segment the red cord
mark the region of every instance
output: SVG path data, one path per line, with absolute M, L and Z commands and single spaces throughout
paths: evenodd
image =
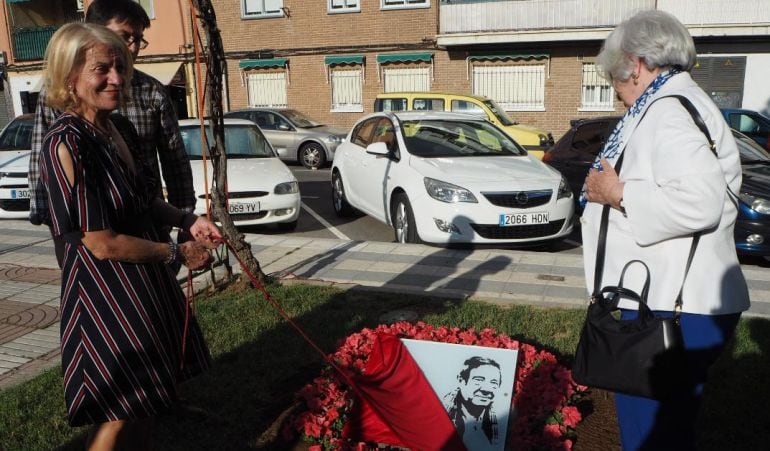
M 332 360 L 290 317 L 283 309 L 278 302 L 274 300 L 261 282 L 250 271 L 238 255 L 231 243 L 227 239 L 223 237 L 223 241 L 238 261 L 244 273 L 248 276 L 255 288 L 261 292 L 266 300 L 274 306 L 282 317 L 289 323 L 310 346 L 320 354 L 324 361 L 337 371 L 340 375 L 358 395 L 365 399 L 370 400 L 367 396 L 359 390 L 349 375 Z

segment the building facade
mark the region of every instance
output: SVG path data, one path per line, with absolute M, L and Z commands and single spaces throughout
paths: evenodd
M 765 82 L 770 66 L 770 3 L 766 0 L 420 0 L 211 0 L 216 12 L 228 63 L 224 89 L 225 110 L 256 106 L 286 106 L 305 112 L 317 120 L 348 129 L 361 115 L 372 112 L 376 94 L 397 91 L 448 91 L 486 95 L 494 99 L 517 121 L 546 129 L 558 139 L 574 118 L 622 114 L 623 106 L 616 100 L 611 86 L 597 74 L 594 62 L 604 39 L 616 24 L 640 9 L 667 10 L 679 18 L 694 36 L 699 57 L 693 76 L 720 106 L 745 107 L 770 115 L 770 83 Z M 0 34 L 0 70 L 4 89 L 0 94 L 0 126 L 16 115 L 32 110 L 39 89 L 43 52 L 52 32 L 66 21 L 81 20 L 88 0 L 0 0 L 5 31 Z M 164 81 L 175 101 L 180 118 L 198 115 L 191 17 L 188 0 L 137 0 L 148 11 L 153 23 L 144 35 L 151 45 L 141 52 L 137 67 Z
M 84 12 L 91 1 L 86 0 L 1 0 L 0 9 L 3 18 L 0 24 L 0 60 L 3 75 L 1 79 L 3 90 L 0 94 L 0 126 L 5 125 L 11 118 L 34 110 L 42 83 L 42 66 L 46 47 L 53 33 L 65 23 L 84 20 Z M 151 25 L 144 35 L 150 46 L 141 51 L 136 67 L 159 79 L 166 85 L 180 117 L 187 117 L 196 111 L 196 96 L 194 90 L 194 66 L 190 64 L 192 56 L 191 14 L 188 2 L 179 0 L 138 0 L 150 17 Z
M 427 90 L 482 94 L 495 99 L 516 121 L 550 130 L 558 139 L 573 118 L 623 114 L 623 107 L 616 99 L 611 86 L 597 74 L 594 62 L 603 41 L 615 25 L 638 10 L 659 8 L 677 16 L 694 36 L 699 57 L 693 76 L 721 106 L 745 107 L 770 114 L 770 84 L 763 82 L 770 67 L 770 3 L 765 0 L 621 0 L 213 0 L 227 55 L 228 65 L 227 110 L 253 106 L 286 106 L 298 109 L 321 121 L 347 128 L 363 114 L 372 112 L 375 95 L 382 92 Z

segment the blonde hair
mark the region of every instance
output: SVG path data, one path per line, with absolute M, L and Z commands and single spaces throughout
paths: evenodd
M 46 91 L 46 102 L 49 107 L 60 110 L 75 109 L 79 104 L 78 98 L 73 95 L 71 88 L 75 74 L 82 69 L 86 59 L 86 52 L 98 44 L 103 44 L 114 50 L 123 63 L 121 74 L 123 78 L 122 94 L 124 99 L 128 97 L 130 90 L 130 79 L 133 72 L 133 60 L 130 52 L 122 39 L 115 33 L 104 26 L 88 23 L 75 22 L 64 25 L 54 33 L 45 52 L 44 71 L 44 84 Z

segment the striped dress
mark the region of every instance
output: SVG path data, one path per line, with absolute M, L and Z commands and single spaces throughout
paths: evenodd
M 61 345 L 65 396 L 70 424 L 74 426 L 118 420 L 134 420 L 154 415 L 171 406 L 176 400 L 178 383 L 206 369 L 210 363 L 208 350 L 196 322 L 191 318 L 184 354 L 182 348 L 186 308 L 184 295 L 168 266 L 161 263 L 136 264 L 110 260 L 98 260 L 79 240 L 82 232 L 108 229 L 154 241 L 165 241 L 163 232 L 155 228 L 147 210 L 154 192 L 154 184 L 144 177 L 144 165 L 137 158 L 135 172 L 131 171 L 118 156 L 114 146 L 100 136 L 90 124 L 70 114 L 63 114 L 52 126 L 45 139 L 40 158 L 41 183 L 47 194 L 53 234 L 65 237 L 67 241 L 62 271 L 61 302 Z M 74 186 L 70 187 L 57 155 L 59 144 L 65 144 L 73 161 L 75 176 Z M 121 134 L 131 149 L 136 147 L 134 131 L 120 126 Z M 113 119 L 116 126 L 124 122 Z

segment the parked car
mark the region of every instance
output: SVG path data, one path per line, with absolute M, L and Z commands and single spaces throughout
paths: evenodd
M 282 160 L 300 163 L 308 169 L 317 169 L 322 167 L 333 160 L 335 150 L 345 137 L 348 132 L 321 123 L 296 110 L 284 108 L 249 108 L 230 112 L 224 115 L 228 118 L 237 118 L 249 120 L 257 124 Z
M 764 256 L 770 256 L 770 154 L 749 137 L 733 129 L 740 154 L 743 173 L 743 181 L 737 201 L 738 205 L 738 213 L 734 236 L 737 250 L 740 254 Z M 576 199 L 580 192 L 588 170 L 620 117 L 603 117 L 599 118 L 572 120 L 570 129 L 543 158 L 545 162 L 562 172 L 567 179 Z
M 574 203 L 566 180 L 556 171 L 529 154 L 497 126 L 478 116 L 441 112 L 383 112 L 368 115 L 357 122 L 347 139 L 337 150 L 331 173 L 333 205 L 337 215 L 347 216 L 357 209 L 393 227 L 396 242 L 459 243 L 534 243 L 563 238 L 572 231 Z
M 770 150 L 770 143 L 768 139 L 770 136 L 770 118 L 755 111 L 744 109 L 735 109 L 723 108 L 721 111 L 730 127 L 740 132 L 754 140 L 765 149 Z
M 746 135 L 734 130 L 733 133 L 739 148 L 743 174 L 743 178 L 739 196 L 738 211 L 734 235 L 737 249 L 739 253 L 749 255 L 770 256 L 770 153 L 758 145 L 753 139 Z
M 227 159 L 228 209 L 236 226 L 274 224 L 283 230 L 292 230 L 296 227 L 300 211 L 300 197 L 298 183 L 292 172 L 278 157 L 257 126 L 251 121 L 235 119 L 225 119 L 225 144 Z M 197 198 L 195 213 L 201 215 L 207 214 L 206 198 L 200 124 L 198 119 L 179 120 L 182 139 L 192 167 L 194 188 Z M 213 172 L 211 162 L 206 166 L 209 184 L 213 184 Z M 206 121 L 206 133 L 209 145 L 214 145 L 211 131 Z
M 573 193 L 576 204 L 590 165 L 594 162 L 596 156 L 603 147 L 609 135 L 615 127 L 621 116 L 607 116 L 587 119 L 577 119 L 570 121 L 570 128 L 543 157 L 544 162 L 555 168 L 565 176 Z
M 13 119 L 0 133 L 0 218 L 19 219 L 25 219 L 29 217 L 30 199 L 30 192 L 28 184 L 29 157 L 31 146 L 31 140 L 34 118 L 32 114 L 24 114 Z
M 501 128 L 528 151 L 541 160 L 543 153 L 554 145 L 553 136 L 548 131 L 521 124 L 510 118 L 506 112 L 493 100 L 484 96 L 468 95 L 456 93 L 436 92 L 396 92 L 380 94 L 375 98 L 374 112 L 389 111 L 448 111 L 480 115 Z

